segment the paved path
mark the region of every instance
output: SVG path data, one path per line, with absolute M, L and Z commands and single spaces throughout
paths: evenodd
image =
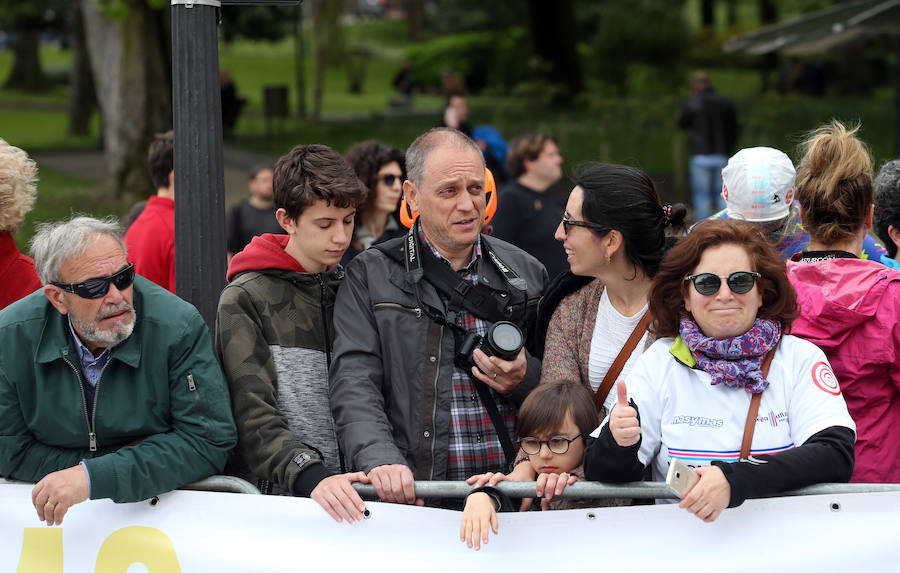
M 32 155 L 39 167 L 44 165 L 55 170 L 100 182 L 105 174 L 106 167 L 103 152 L 99 150 L 73 150 L 54 152 L 37 152 Z M 259 163 L 275 164 L 276 157 L 238 149 L 225 146 L 223 153 L 226 208 L 231 206 L 246 198 L 249 168 Z

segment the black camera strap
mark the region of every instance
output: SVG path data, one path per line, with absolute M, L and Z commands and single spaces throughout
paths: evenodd
M 492 263 L 503 275 L 506 282 L 511 288 L 509 292 L 492 289 L 480 284 L 473 284 L 465 280 L 447 264 L 439 260 L 429 250 L 420 248 L 418 236 L 420 222 L 417 220 L 407 233 L 405 241 L 405 255 L 406 281 L 411 284 L 416 284 L 423 278 L 433 285 L 440 293 L 449 299 L 449 308 L 454 309 L 461 309 L 480 318 L 493 322 L 510 319 L 517 300 L 507 300 L 507 296 L 522 300 L 524 309 L 524 296 L 527 286 L 526 281 L 500 259 L 486 241 L 482 241 L 482 249 Z M 384 251 L 387 255 L 395 257 L 395 253 Z
M 489 387 L 485 384 L 468 373 L 478 393 L 482 403 L 491 421 L 497 435 L 506 458 L 506 473 L 512 470 L 516 455 L 515 449 L 504 422 Z

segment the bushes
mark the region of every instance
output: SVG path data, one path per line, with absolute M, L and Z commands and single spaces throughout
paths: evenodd
M 652 66 L 657 85 L 647 86 L 652 91 L 677 86 L 682 79 L 681 66 L 691 41 L 681 9 L 684 2 L 665 0 L 635 0 L 625 3 L 614 0 L 605 0 L 596 10 L 598 17 L 595 34 L 589 44 L 590 57 L 586 60 L 592 63 L 592 70 L 603 82 L 605 86 L 621 95 L 627 95 L 629 88 L 629 72 L 637 63 Z
M 459 73 L 465 80 L 467 90 L 477 93 L 487 87 L 499 87 L 501 92 L 528 78 L 528 47 L 525 31 L 517 26 L 503 31 L 481 31 L 443 36 L 408 49 L 407 58 L 410 62 L 412 71 L 420 88 L 426 91 L 442 89 L 441 73 L 447 71 Z

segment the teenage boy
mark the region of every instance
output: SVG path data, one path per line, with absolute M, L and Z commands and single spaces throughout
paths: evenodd
M 333 307 L 337 288 L 345 273 L 338 264 L 351 239 L 356 209 L 366 196 L 366 189 L 340 154 L 323 145 L 298 146 L 278 161 L 274 171 L 275 216 L 287 235 L 264 234 L 253 239 L 246 248 L 232 259 L 219 303 L 216 328 L 216 350 L 229 384 L 239 437 L 233 473 L 256 482 L 263 492 L 312 497 L 337 521 L 362 519 L 365 505 L 350 483 L 369 481 L 363 472 L 345 473 L 329 406 L 328 375 L 333 337 Z

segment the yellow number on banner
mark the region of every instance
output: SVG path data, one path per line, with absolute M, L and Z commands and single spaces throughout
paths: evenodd
M 150 573 L 180 573 L 181 571 L 173 544 L 167 535 L 161 531 L 153 528 L 138 526 L 131 526 L 114 531 L 104 542 L 100 549 L 95 566 L 95 573 L 126 573 L 130 565 L 134 563 L 143 563 Z
M 61 528 L 25 528 L 21 555 L 17 569 L 17 573 L 63 573 L 63 540 Z

